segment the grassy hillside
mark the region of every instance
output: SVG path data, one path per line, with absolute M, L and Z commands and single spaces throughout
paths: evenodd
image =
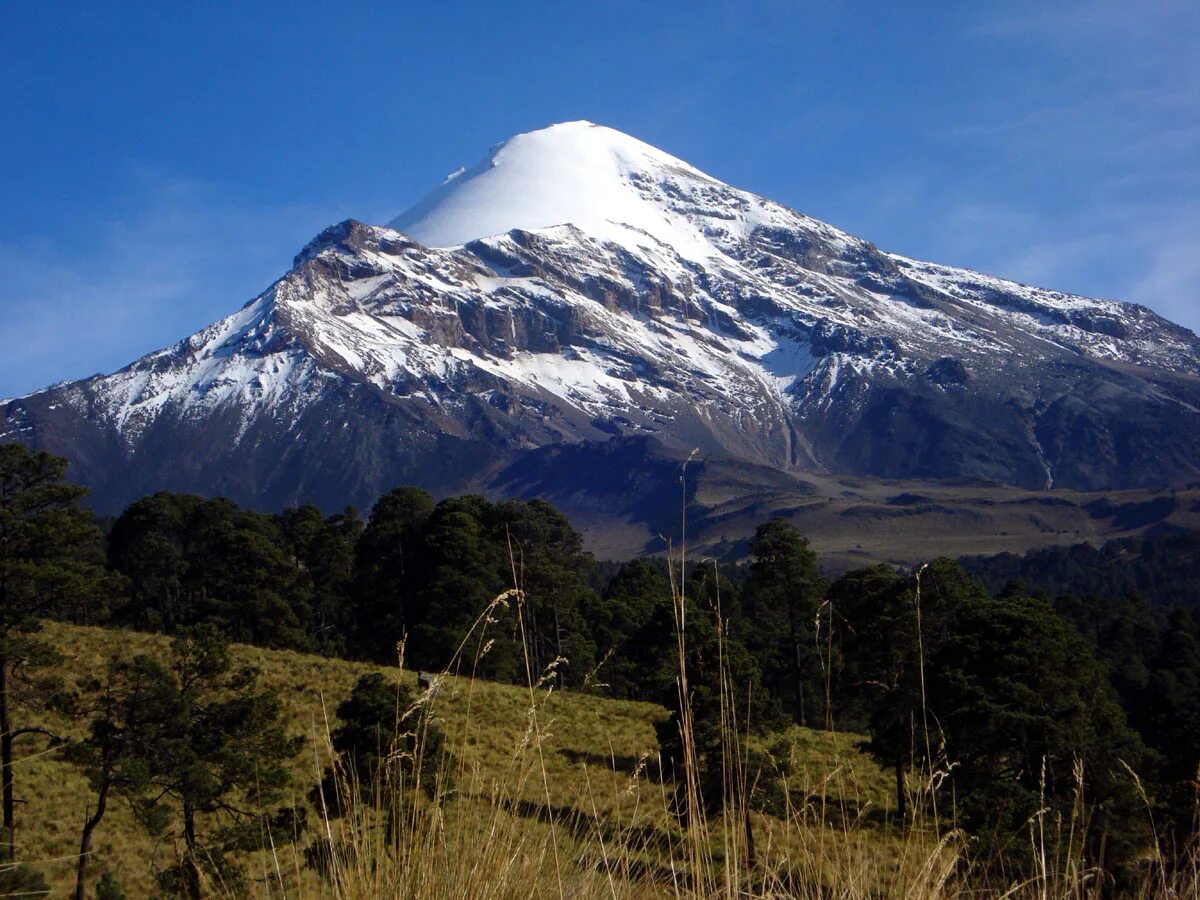
M 435 710 L 461 768 L 456 797 L 445 813 L 466 823 L 462 832 L 446 828 L 446 842 L 487 824 L 501 844 L 538 867 L 551 865 L 546 848 L 556 857 L 554 878 L 541 868 L 538 877 L 553 895 L 556 879 L 594 877 L 596 855 L 613 835 L 640 834 L 637 850 L 627 851 L 621 895 L 657 895 L 672 888 L 635 875 L 642 870 L 670 874 L 680 837 L 678 826 L 664 809 L 664 789 L 653 777 L 656 748 L 654 722 L 666 714 L 660 706 L 498 684 L 449 678 L 436 699 Z M 885 881 L 911 847 L 889 832 L 890 781 L 875 764 L 857 751 L 855 736 L 795 730 L 773 749 L 792 758 L 790 816 L 805 819 L 803 823 L 756 818 L 757 842 L 764 856 L 801 857 L 817 867 L 851 864 Z M 334 726 L 333 711 L 360 675 L 383 670 L 389 677 L 416 680 L 414 674 L 300 654 L 239 646 L 234 655 L 259 667 L 263 682 L 280 698 L 295 734 L 306 736 L 305 748 L 294 761 L 295 801 L 302 801 L 327 761 L 326 734 Z M 72 884 L 79 829 L 91 796 L 84 779 L 55 753 L 29 742 L 17 769 L 20 855 L 45 871 L 59 896 Z M 92 878 L 109 869 L 117 875 L 131 897 L 148 896 L 153 888 L 153 868 L 174 858 L 177 848 L 171 835 L 152 840 L 119 803 L 112 807 L 97 835 Z M 167 640 L 150 635 L 46 623 L 43 635 L 66 656 L 64 676 L 71 680 L 99 671 L 113 655 L 166 654 Z M 303 850 L 317 833 L 312 827 L 292 845 L 255 855 L 247 869 L 258 893 L 266 894 L 268 881 L 282 882 L 288 895 L 328 896 L 331 889 L 303 865 Z M 531 896 L 531 887 L 493 885 L 492 896 Z M 50 717 L 38 723 L 63 732 L 71 728 L 67 722 Z M 570 852 L 549 831 L 546 820 L 558 823 Z M 341 887 L 340 895 L 369 896 L 373 889 Z M 605 877 L 601 894 L 617 890 Z M 324 828 L 314 813 L 309 824 Z

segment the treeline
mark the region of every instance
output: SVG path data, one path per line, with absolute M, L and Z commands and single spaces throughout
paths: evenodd
M 1041 548 L 1022 555 L 1007 553 L 991 556 L 973 556 L 960 560 L 965 568 L 980 578 L 989 590 L 997 592 L 1010 582 L 1018 581 L 1050 597 L 1062 596 L 1119 598 L 1134 593 L 1141 595 L 1154 607 L 1173 607 L 1200 608 L 1200 532 L 1170 532 L 1148 537 L 1113 540 L 1098 548 L 1086 543 L 1070 546 Z
M 221 628 L 233 641 L 395 664 L 402 643 L 409 667 L 439 670 L 449 665 L 473 624 L 494 599 L 519 582 L 524 592 L 523 624 L 532 654 L 531 665 L 539 671 L 558 657 L 571 661 L 561 672 L 563 682 L 577 687 L 595 662 L 596 645 L 588 619 L 597 598 L 586 582 L 593 560 L 583 549 L 581 537 L 555 509 L 540 501 L 495 503 L 473 495 L 436 502 L 423 490 L 402 487 L 381 497 L 364 523 L 353 509 L 327 518 L 310 505 L 268 515 L 240 508 L 226 500 L 162 493 L 135 502 L 116 519 L 107 535 L 106 556 L 110 571 L 120 580 L 121 590 L 105 609 L 84 610 L 84 623 L 117 625 L 171 634 L 204 623 Z M 478 662 L 476 675 L 511 682 L 525 675 L 513 602 L 492 608 L 494 645 Z
M 940 559 L 909 573 L 878 565 L 825 582 L 806 539 L 779 519 L 758 527 L 745 565 L 697 562 L 683 570 L 662 560 L 629 560 L 601 578 L 579 535 L 550 504 L 457 497 L 438 502 L 413 487 L 382 496 L 364 522 L 352 509 L 328 518 L 310 506 L 266 516 L 225 501 L 162 493 L 131 504 L 104 535 L 64 477 L 64 461 L 5 444 L 0 451 L 0 769 L 3 776 L 5 847 L 11 857 L 15 816 L 13 750 L 22 705 L 53 702 L 54 679 L 11 692 L 8 680 L 53 671 L 51 655 L 36 639 L 38 617 L 159 631 L 177 637 L 170 665 L 117 661 L 75 709 L 93 711 L 88 740 L 76 751 L 96 789 L 172 798 L 186 834 L 188 809 L 221 809 L 227 798 L 193 793 L 198 785 L 172 783 L 161 762 L 177 757 L 200 773 L 209 762 L 189 756 L 177 737 L 224 720 L 218 734 L 261 734 L 249 758 L 230 753 L 216 734 L 202 732 L 187 746 L 215 748 L 211 765 L 231 765 L 230 791 L 247 772 L 275 771 L 291 748 L 279 729 L 277 705 L 256 689 L 253 674 L 230 669 L 224 639 L 394 664 L 402 652 L 409 668 L 458 671 L 505 682 L 556 682 L 560 687 L 659 703 L 674 714 L 658 726 L 663 775 L 677 785 L 695 781 L 706 805 L 730 802 L 723 776 L 731 725 L 767 736 L 790 724 L 863 732 L 868 750 L 894 773 L 901 819 L 941 803 L 1007 869 L 1033 864 L 1028 828 L 1046 814 L 1076 825 L 1091 861 L 1122 872 L 1155 843 L 1169 856 L 1190 842 L 1192 790 L 1200 752 L 1200 634 L 1187 612 L 1162 621 L 1135 598 L 1053 602 L 1014 583 L 991 593 L 957 563 Z M 370 717 L 397 708 L 381 685 L 363 683 L 340 710 L 339 752 L 354 760 L 378 744 Z M 782 765 L 778 754 L 744 757 L 761 773 L 743 804 L 770 812 L 775 801 L 767 774 Z M 177 872 L 179 890 L 194 897 L 197 870 Z M 272 814 L 295 830 L 297 810 Z M 144 709 L 161 709 L 160 718 L 145 722 Z M 1152 835 L 1146 801 L 1161 829 Z

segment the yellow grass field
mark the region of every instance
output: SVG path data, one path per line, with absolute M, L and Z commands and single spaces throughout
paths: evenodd
M 448 677 L 434 700 L 434 716 L 440 720 L 459 768 L 454 796 L 443 812 L 461 825 L 443 830 L 447 847 L 485 828 L 516 855 L 535 856 L 533 884 L 480 885 L 481 896 L 557 896 L 559 885 L 597 885 L 598 895 L 660 896 L 688 890 L 677 874 L 681 852 L 679 826 L 665 810 L 663 787 L 652 777 L 656 754 L 654 722 L 667 714 L 660 706 Z M 835 873 L 850 861 L 869 878 L 888 882 L 912 851 L 912 841 L 893 834 L 888 820 L 891 791 L 889 777 L 856 749 L 857 736 L 795 729 L 786 737 L 793 763 L 789 806 L 805 819 L 803 848 L 798 845 L 796 823 L 755 816 L 756 839 L 764 858 L 778 857 Z M 234 658 L 260 668 L 262 683 L 278 696 L 294 732 L 306 737 L 305 748 L 294 761 L 294 802 L 303 802 L 328 760 L 325 735 L 335 726 L 334 711 L 358 677 L 372 670 L 408 680 L 416 693 L 414 673 L 289 652 L 237 646 Z M 80 774 L 43 744 L 28 740 L 20 749 L 16 775 L 19 856 L 45 873 L 59 897 L 73 885 L 79 830 L 92 795 Z M 151 839 L 117 801 L 96 833 L 91 880 L 110 869 L 131 898 L 153 895 L 154 869 L 174 860 L 179 847 L 171 834 Z M 254 854 L 246 860 L 249 889 L 259 896 L 366 896 L 385 887 L 332 885 L 304 865 L 303 850 L 327 827 L 315 810 L 310 812 L 308 829 L 293 844 Z M 69 680 L 100 671 L 111 657 L 166 653 L 169 641 L 158 636 L 46 622 L 42 635 L 65 656 L 64 674 Z M 596 876 L 596 860 L 614 849 L 618 841 L 624 868 L 619 876 Z M 49 717 L 35 723 L 67 733 L 71 724 Z M 723 852 L 717 823 L 714 856 L 719 868 Z M 482 868 L 459 882 L 483 877 Z M 330 833 L 350 826 L 334 821 Z

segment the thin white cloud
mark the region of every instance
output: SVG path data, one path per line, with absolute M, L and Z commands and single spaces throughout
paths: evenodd
M 1200 332 L 1200 224 L 1192 222 L 1190 226 L 1184 226 L 1160 239 L 1147 255 L 1149 259 L 1145 273 L 1133 288 L 1134 295 L 1172 319 Z

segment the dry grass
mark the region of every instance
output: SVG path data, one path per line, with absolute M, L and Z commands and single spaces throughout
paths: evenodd
M 311 809 L 309 831 L 245 858 L 249 892 L 256 896 L 367 900 L 371 898 L 703 897 L 862 900 L 886 897 L 1099 900 L 1109 882 L 1085 865 L 1070 840 L 1055 841 L 1048 822 L 1030 823 L 1037 864 L 1031 877 L 1017 882 L 979 874 L 969 841 L 949 823 L 930 818 L 929 786 L 940 773 L 908 773 L 916 821 L 896 822 L 890 777 L 857 749 L 857 736 L 795 728 L 765 740 L 748 740 L 740 733 L 732 689 L 723 698 L 725 803 L 711 815 L 700 802 L 693 755 L 680 784 L 689 804 L 687 829 L 667 808 L 673 787 L 656 779 L 655 723 L 667 714 L 661 707 L 552 690 L 553 679 L 533 671 L 523 688 L 447 676 L 404 717 L 403 727 L 419 736 L 433 722 L 447 735 L 430 798 L 397 773 L 365 800 L 355 788 L 356 772 L 339 773 L 350 811 L 338 819 Z M 413 673 L 284 652 L 237 646 L 235 657 L 255 664 L 308 746 L 294 764 L 295 802 L 302 802 L 331 759 L 328 743 L 332 711 L 360 676 L 374 670 L 415 685 Z M 29 749 L 18 769 L 20 855 L 50 876 L 56 896 L 72 884 L 75 845 L 90 793 L 81 777 L 53 754 Z M 92 878 L 109 868 L 134 898 L 152 894 L 154 867 L 174 861 L 178 849 L 172 837 L 152 841 L 118 803 L 98 831 Z M 45 637 L 66 655 L 68 677 L 98 671 L 113 655 L 165 654 L 168 642 L 154 636 L 46 623 Z M 746 749 L 770 749 L 787 774 L 773 815 L 747 812 Z M 1194 865 L 1176 873 L 1149 866 L 1135 897 L 1200 897 L 1200 877 Z M 324 848 L 323 873 L 308 864 L 307 849 Z M 208 894 L 230 895 L 226 885 L 208 884 Z M 49 720 L 43 724 L 62 729 L 69 723 Z
M 443 816 L 454 859 L 466 866 L 467 846 L 481 836 L 481 823 L 488 823 L 487 853 L 505 851 L 504 859 L 525 870 L 547 864 L 540 843 L 561 832 L 560 860 L 580 878 L 596 879 L 574 863 L 604 852 L 603 842 L 619 832 L 630 869 L 670 867 L 670 842 L 679 840 L 678 827 L 665 810 L 663 787 L 651 777 L 657 750 L 654 723 L 667 713 L 659 706 L 587 695 L 446 677 L 433 710 L 461 767 L 454 795 Z M 416 686 L 413 673 L 284 651 L 238 646 L 234 658 L 257 665 L 264 685 L 278 697 L 295 732 L 306 736 L 306 748 L 294 762 L 295 796 L 288 802 L 302 802 L 328 760 L 325 747 L 335 708 L 361 675 L 377 670 Z M 91 795 L 78 771 L 34 742 L 24 743 L 17 768 L 18 834 L 21 858 L 34 862 L 49 877 L 57 896 L 71 887 L 80 826 Z M 855 791 L 885 809 L 889 799 L 887 778 L 870 759 L 855 750 L 856 737 L 797 729 L 792 732 L 799 793 L 815 795 L 828 772 L 841 773 L 830 789 Z M 148 896 L 153 889 L 153 868 L 173 861 L 178 847 L 169 839 L 152 840 L 119 802 L 112 806 L 97 834 L 92 878 L 111 868 L 132 897 Z M 152 635 L 47 622 L 42 636 L 64 653 L 68 679 L 100 671 L 111 657 L 138 654 L 166 655 L 168 640 Z M 286 883 L 316 897 L 329 888 L 304 867 L 301 852 L 316 836 L 312 827 L 296 847 L 277 848 L 278 861 L 262 853 L 247 867 L 261 887 L 282 872 Z M 875 846 L 886 840 L 882 829 L 872 826 L 852 843 Z M 779 842 L 778 824 L 762 819 L 759 824 L 766 842 Z M 70 723 L 52 718 L 39 722 L 61 732 L 70 730 Z M 530 733 L 531 714 L 537 719 L 537 738 Z M 634 833 L 648 845 L 631 848 Z M 517 893 L 537 895 L 527 882 Z M 551 809 L 554 828 L 545 821 Z

